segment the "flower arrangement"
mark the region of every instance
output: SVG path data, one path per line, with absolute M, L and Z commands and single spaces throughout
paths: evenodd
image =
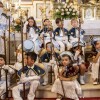
M 19 32 L 21 31 L 21 22 L 20 18 L 16 19 L 15 19 L 12 24 L 11 23 L 10 30 L 12 32 L 16 32 L 14 31 Z
M 69 19 L 73 18 L 77 18 L 78 16 L 78 11 L 74 8 L 72 3 L 69 4 L 64 2 L 65 3 L 60 3 L 55 9 L 54 14 L 54 18 L 60 18 L 65 19 L 69 18 Z
M 15 26 L 14 24 L 15 31 L 19 31 L 17 32 L 21 31 L 21 20 L 19 18 L 15 20 Z

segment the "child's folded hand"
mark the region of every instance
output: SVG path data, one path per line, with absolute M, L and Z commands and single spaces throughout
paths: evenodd
M 5 65 L 4 70 L 8 70 L 9 68 L 10 67 L 6 66 Z
M 58 76 L 60 80 L 63 80 L 62 77 L 63 76 Z
M 74 59 L 76 60 L 80 53 L 80 51 L 78 49 L 75 53 Z
M 31 76 L 27 77 L 24 77 L 20 79 L 20 82 L 23 83 L 28 82 L 34 80 L 39 80 L 40 78 L 40 76 Z
M 66 37 L 63 37 L 62 40 L 65 41 L 66 39 Z
M 25 78 L 26 75 L 23 73 L 21 74 L 21 78 Z
M 57 62 L 53 60 L 50 60 L 51 65 L 52 64 L 55 64 Z
M 78 49 L 75 54 L 75 55 L 79 55 L 80 53 L 80 51 Z

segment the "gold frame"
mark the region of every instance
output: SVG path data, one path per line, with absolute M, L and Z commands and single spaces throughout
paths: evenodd
M 96 6 L 94 5 L 83 5 L 85 4 L 81 5 L 82 11 L 82 19 L 85 20 L 92 20 L 96 19 L 96 11 L 95 10 Z M 87 9 L 91 9 L 92 13 L 93 14 L 89 17 L 91 18 L 86 18 L 86 10 L 89 10 Z
M 86 12 L 89 8 L 92 12 L 92 13 L 90 17 L 93 18 L 94 18 L 94 7 L 87 7 L 85 8 L 84 9 L 84 18 L 87 19 L 86 17 L 87 15 L 86 16 Z

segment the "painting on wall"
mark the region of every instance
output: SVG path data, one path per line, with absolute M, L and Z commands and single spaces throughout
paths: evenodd
M 95 20 L 96 18 L 96 7 L 92 6 L 91 7 L 89 6 L 83 6 L 82 11 L 82 13 L 83 19 L 88 20 Z

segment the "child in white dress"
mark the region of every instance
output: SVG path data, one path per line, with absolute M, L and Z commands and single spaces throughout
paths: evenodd
M 92 68 L 92 72 L 93 84 L 95 85 L 99 84 L 99 80 L 100 66 L 100 38 L 94 38 L 92 42 L 92 47 L 93 45 L 92 49 L 94 53 L 93 57 Z
M 58 77 L 60 78 L 56 79 L 52 87 L 52 90 L 50 91 L 57 93 L 58 95 L 57 99 L 55 100 L 61 100 L 63 95 L 64 96 L 66 96 L 64 97 L 76 100 L 79 100 L 78 96 L 82 94 L 80 85 L 79 84 L 77 80 L 77 73 L 78 73 L 76 69 L 74 69 L 76 68 L 72 66 L 73 59 L 73 55 L 69 52 L 67 51 L 63 53 L 62 52 L 61 56 L 63 67 L 61 72 L 60 72 Z

